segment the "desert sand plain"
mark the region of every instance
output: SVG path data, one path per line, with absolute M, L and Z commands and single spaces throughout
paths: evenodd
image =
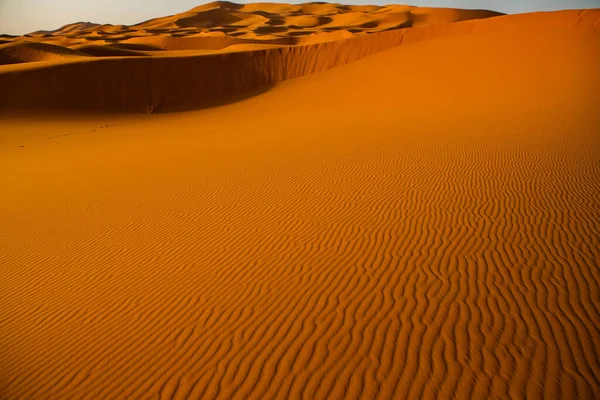
M 0 39 L 0 247 L 0 398 L 5 399 L 365 398 L 562 398 L 593 399 L 600 391 L 600 10 L 502 15 L 491 12 L 388 6 L 355 7 L 313 3 L 300 5 L 211 3 L 190 11 L 128 27 L 80 23 L 55 31 Z

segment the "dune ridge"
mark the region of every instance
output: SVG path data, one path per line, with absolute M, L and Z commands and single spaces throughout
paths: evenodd
M 178 57 L 107 58 L 49 65 L 30 65 L 11 71 L 0 71 L 0 90 L 6 94 L 0 101 L 0 109 L 49 109 L 118 110 L 141 112 L 150 107 L 162 110 L 184 107 L 192 108 L 230 98 L 264 88 L 282 81 L 329 69 L 410 41 L 411 35 L 399 30 L 322 43 L 300 46 L 220 54 Z M 455 27 L 452 33 L 459 34 L 473 29 L 471 24 L 462 23 Z M 429 27 L 424 37 L 429 38 L 437 32 Z M 439 29 L 439 35 L 451 34 L 447 29 Z
M 443 37 L 467 34 L 474 30 L 485 30 L 489 26 L 501 26 L 512 17 L 496 17 L 479 28 L 479 21 L 475 20 L 388 31 L 312 44 L 246 51 L 232 51 L 222 54 L 191 55 L 187 56 L 86 58 L 86 62 L 65 62 L 58 64 L 26 64 L 12 70 L 5 66 L 0 72 L 0 89 L 5 95 L 0 100 L 0 110 L 50 110 L 54 109 L 153 112 L 188 109 L 208 106 L 255 93 L 282 81 L 326 70 L 396 46 Z M 597 22 L 597 14 L 566 10 L 559 20 L 551 13 L 528 14 L 528 20 L 537 23 L 571 24 L 575 19 L 580 24 L 593 27 Z M 102 50 L 102 48 L 88 48 L 90 52 Z M 73 47 L 79 51 L 85 51 L 86 47 Z M 120 52 L 109 47 L 104 51 Z
M 7 37 L 0 49 L 0 89 L 7 94 L 0 103 L 0 109 L 18 108 L 25 109 L 61 108 L 65 109 L 141 111 L 192 108 L 263 90 L 280 81 L 331 68 L 402 43 L 405 33 L 382 33 L 409 27 L 430 27 L 451 22 L 493 17 L 501 14 L 483 10 L 464 10 L 391 5 L 383 7 L 348 6 L 332 3 L 308 3 L 295 5 L 258 3 L 244 5 L 226 2 L 212 2 L 175 15 L 157 18 L 131 26 L 98 24 L 87 22 L 70 24 L 54 31 L 40 31 L 20 37 Z M 206 59 L 197 59 L 208 55 L 251 50 L 252 54 L 210 57 Z M 356 38 L 343 44 L 322 45 L 322 43 Z M 241 75 L 242 84 L 232 83 L 231 74 Z M 183 68 L 184 73 L 172 76 L 174 68 Z M 288 46 L 304 46 L 295 51 Z
M 28 43 L 7 43 L 0 46 L 0 64 L 13 64 L 40 61 L 51 61 L 62 60 L 77 57 L 84 57 L 88 55 L 73 49 L 46 43 L 26 42 Z

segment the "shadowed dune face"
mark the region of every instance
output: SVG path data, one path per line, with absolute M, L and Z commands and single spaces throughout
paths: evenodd
M 11 69 L 7 65 L 0 75 L 0 90 L 6 95 L 0 99 L 0 110 L 105 110 L 142 112 L 149 108 L 163 112 L 205 107 L 269 87 L 279 82 L 326 70 L 396 46 L 444 36 L 465 34 L 473 28 L 471 24 L 465 23 L 447 29 L 439 25 L 404 31 L 397 30 L 356 37 L 345 30 L 323 35 L 324 43 L 309 42 L 303 46 L 290 46 L 266 49 L 247 49 L 234 44 L 227 53 L 198 55 L 193 53 L 147 57 L 110 57 L 90 59 L 86 62 L 67 62 L 51 65 L 32 64 L 24 67 Z M 225 36 L 205 39 L 228 40 Z M 99 48 L 91 48 L 89 52 L 96 52 Z M 137 44 L 133 39 L 126 44 Z M 161 46 L 170 46 L 161 41 Z
M 3 74 L 0 98 L 18 98 L 32 81 L 41 101 L 70 101 L 52 93 L 53 84 L 80 102 L 163 100 L 167 105 L 189 100 L 184 96 L 219 93 L 226 81 L 217 79 L 222 68 L 241 85 L 254 80 L 276 85 L 244 101 L 194 112 L 157 115 L 2 115 L 0 123 L 0 398 L 5 399 L 399 399 L 595 399 L 600 391 L 600 60 L 600 11 L 572 11 L 511 16 L 377 33 L 318 45 L 192 57 L 111 57 L 93 61 L 17 65 L 18 75 Z M 82 76 L 82 67 L 92 84 L 63 77 Z M 61 84 L 83 85 L 78 92 Z
M 446 30 L 429 29 L 451 22 L 480 19 L 500 15 L 493 12 L 390 6 L 382 7 L 354 6 L 326 3 L 309 3 L 296 5 L 268 3 L 238 4 L 226 2 L 212 2 L 175 15 L 157 18 L 131 26 L 94 24 L 89 22 L 69 24 L 55 31 L 40 31 L 21 37 L 5 37 L 0 47 L 0 112 L 11 112 L 17 110 L 78 110 L 140 112 L 147 110 L 166 112 L 211 106 L 266 90 L 278 82 L 331 68 L 406 42 L 408 36 L 400 28 L 417 27 L 428 30 L 421 33 L 423 40 L 449 34 Z M 463 25 L 453 29 L 462 34 L 469 26 Z
M 279 82 L 326 70 L 399 45 L 408 45 L 493 28 L 511 35 L 511 29 L 523 29 L 521 17 L 532 23 L 561 26 L 568 25 L 596 28 L 597 12 L 566 11 L 557 17 L 553 14 L 541 13 L 521 16 L 504 16 L 488 19 L 468 20 L 450 23 L 435 23 L 396 30 L 388 26 L 402 26 L 409 22 L 407 15 L 408 6 L 390 6 L 374 10 L 373 14 L 389 10 L 386 31 L 360 35 L 343 28 L 324 32 L 335 16 L 293 20 L 309 25 L 319 21 L 323 22 L 320 34 L 306 36 L 300 31 L 286 33 L 286 38 L 272 33 L 259 40 L 240 40 L 222 31 L 182 37 L 150 35 L 146 37 L 135 37 L 114 41 L 84 41 L 67 48 L 45 43 L 17 41 L 0 46 L 0 56 L 8 65 L 0 66 L 0 112 L 44 110 L 143 112 L 150 110 L 163 112 L 187 110 L 208 107 L 266 90 Z M 350 10 L 337 20 L 345 27 L 365 21 L 357 12 Z M 450 20 L 458 18 L 460 10 L 436 10 Z M 411 12 L 424 18 L 434 13 L 426 9 Z M 290 31 L 292 26 L 269 26 Z M 46 62 L 25 62 L 46 59 L 54 60 Z M 207 6 L 199 12 L 216 9 Z
M 325 70 L 404 43 L 467 32 L 475 18 L 487 18 L 498 14 L 493 12 L 419 8 L 409 6 L 357 7 L 325 3 L 312 3 L 295 5 L 263 3 L 240 5 L 216 1 L 177 15 L 149 20 L 131 27 L 82 23 L 68 25 L 54 32 L 39 32 L 31 36 L 13 38 L 0 48 L 0 76 L 0 111 L 29 110 L 83 110 L 141 112 L 148 110 L 163 112 L 208 107 L 265 90 L 278 82 Z M 467 24 L 447 28 L 445 22 L 462 20 Z M 414 25 L 421 32 L 400 30 Z

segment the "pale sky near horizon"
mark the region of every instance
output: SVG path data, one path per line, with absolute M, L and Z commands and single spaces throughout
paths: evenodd
M 40 30 L 53 30 L 72 22 L 87 21 L 98 23 L 123 24 L 130 25 L 150 19 L 179 13 L 210 1 L 196 0 L 0 0 L 0 34 L 18 35 Z M 346 0 L 336 2 L 347 4 L 410 4 L 419 6 L 445 7 L 475 9 L 485 9 L 509 13 L 517 13 L 566 9 L 600 8 L 600 0 L 405 0 L 392 1 Z M 239 3 L 247 3 L 251 1 L 235 1 Z M 294 4 L 303 1 L 289 1 Z

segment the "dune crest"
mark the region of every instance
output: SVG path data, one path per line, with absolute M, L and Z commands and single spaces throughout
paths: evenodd
M 421 36 L 426 39 L 438 36 L 435 30 L 430 34 L 428 29 L 448 23 L 487 18 L 501 15 L 492 11 L 424 8 L 409 6 L 349 6 L 333 3 L 312 3 L 298 4 L 262 3 L 240 4 L 225 2 L 212 2 L 179 14 L 151 19 L 131 26 L 99 24 L 88 22 L 72 23 L 54 31 L 40 31 L 20 37 L 6 37 L 0 48 L 0 89 L 5 94 L 0 101 L 0 111 L 65 109 L 140 112 L 148 109 L 161 111 L 190 109 L 218 104 L 264 90 L 281 81 L 328 69 L 401 44 L 406 34 L 401 29 L 414 28 L 425 29 Z M 461 33 L 465 26 L 452 28 Z M 233 74 L 241 78 L 232 81 Z
M 575 20 L 579 26 L 595 27 L 598 23 L 598 12 L 565 11 L 560 13 L 540 13 L 523 16 L 506 16 L 489 19 L 444 23 L 358 35 L 349 30 L 343 29 L 308 37 L 293 38 L 295 45 L 290 45 L 289 38 L 261 39 L 259 44 L 251 40 L 240 41 L 222 32 L 213 32 L 184 37 L 154 36 L 129 38 L 118 43 L 103 46 L 79 44 L 55 56 L 65 61 L 58 63 L 32 63 L 0 67 L 0 90 L 7 95 L 0 98 L 0 111 L 21 110 L 106 110 L 132 112 L 163 112 L 194 109 L 220 104 L 266 90 L 280 82 L 329 69 L 393 47 L 452 36 L 483 32 L 490 29 L 504 29 L 524 18 L 530 23 L 571 26 Z M 21 42 L 1 46 L 6 48 L 45 45 Z M 185 49 L 201 47 L 213 50 L 198 52 Z M 85 56 L 81 62 L 70 55 Z
M 18 42 L 16 43 L 8 43 L 0 46 L 0 64 L 8 64 L 25 63 L 39 61 L 56 61 L 63 60 L 75 57 L 84 57 L 88 55 L 73 49 L 46 43 L 30 42 Z

